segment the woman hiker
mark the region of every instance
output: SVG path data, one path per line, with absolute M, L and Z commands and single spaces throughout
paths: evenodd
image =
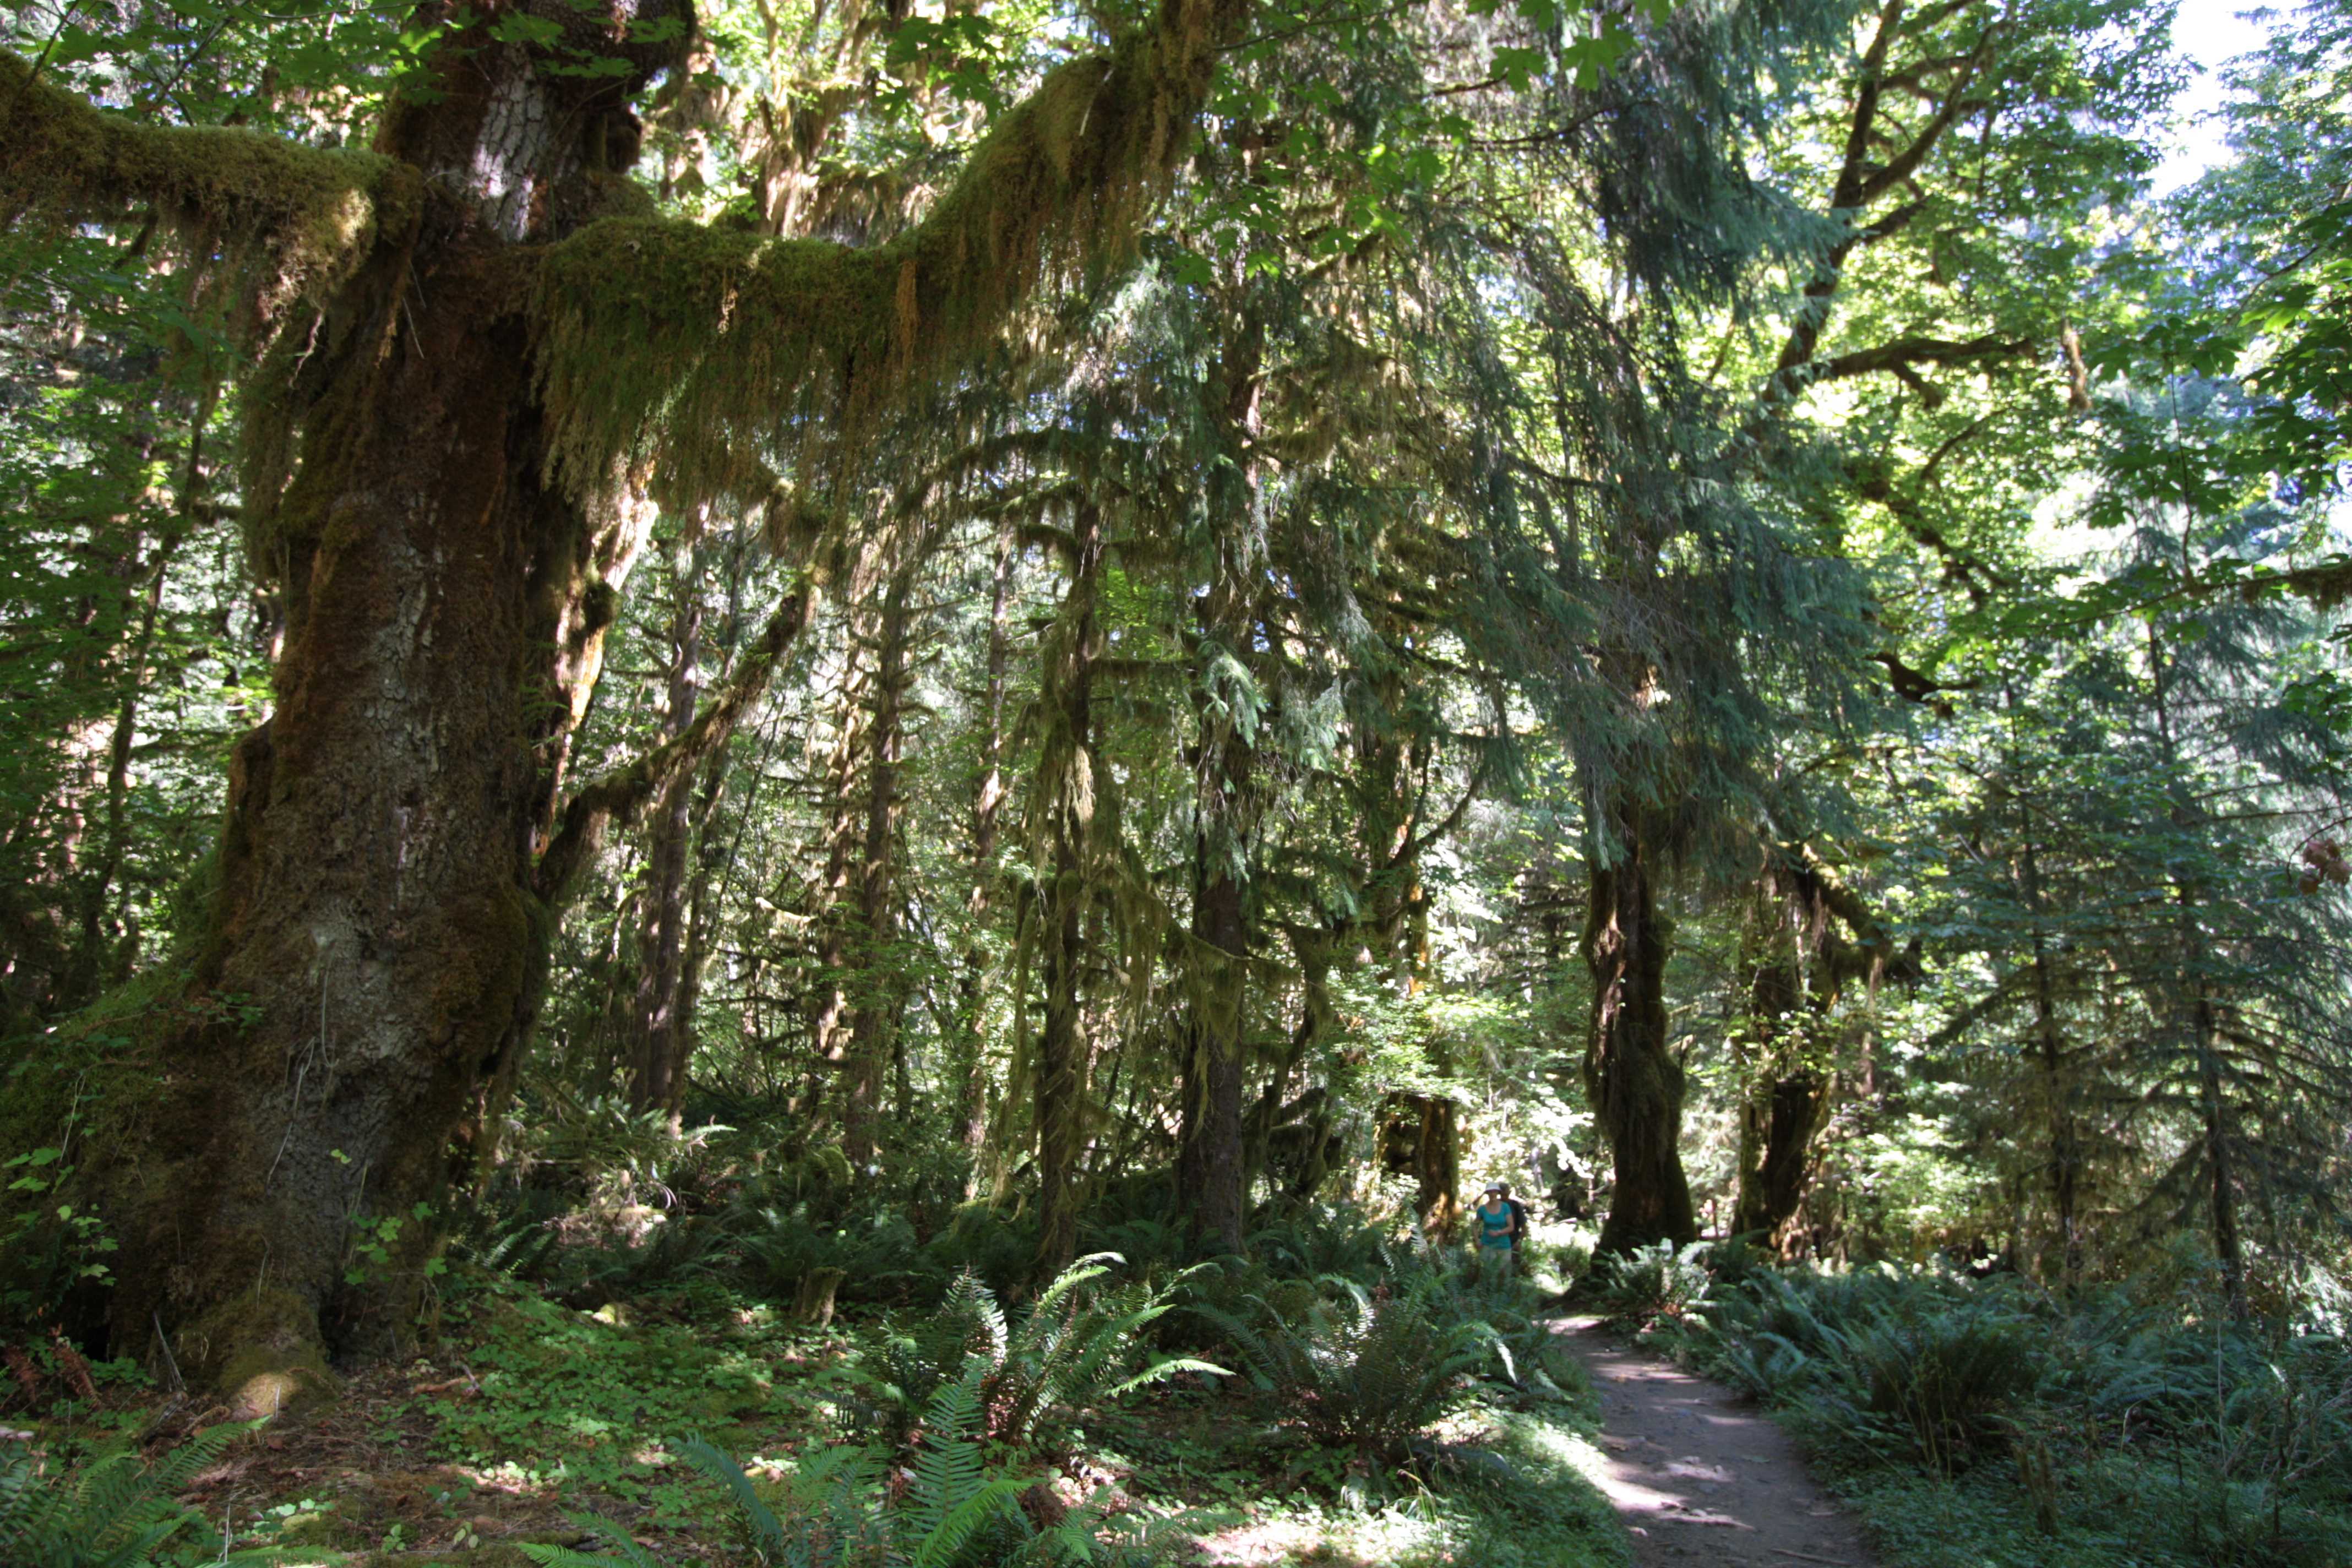
M 1498 1271 L 1496 1279 L 1507 1279 L 1512 1275 L 1514 1253 L 1525 1224 L 1520 1207 L 1509 1200 L 1507 1188 L 1499 1182 L 1486 1186 L 1483 1199 L 1473 1212 L 1478 1225 L 1477 1246 L 1482 1278 L 1490 1261 Z

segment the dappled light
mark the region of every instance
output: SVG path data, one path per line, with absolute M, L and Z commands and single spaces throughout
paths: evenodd
M 2344 1568 L 2352 1559 L 2352 0 L 2292 0 L 2223 32 L 2156 0 L 30 0 L 0 22 L 0 1568 Z

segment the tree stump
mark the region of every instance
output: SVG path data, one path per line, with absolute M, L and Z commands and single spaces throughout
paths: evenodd
M 798 1282 L 791 1321 L 797 1324 L 829 1328 L 835 1314 L 835 1298 L 838 1286 L 845 1278 L 845 1270 L 838 1268 L 820 1268 L 804 1274 Z

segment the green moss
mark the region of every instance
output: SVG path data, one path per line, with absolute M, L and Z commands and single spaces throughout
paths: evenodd
M 182 1369 L 194 1381 L 213 1383 L 222 1390 L 237 1419 L 273 1417 L 337 1392 L 340 1384 L 326 1366 L 316 1313 L 299 1296 L 280 1288 L 236 1294 L 185 1327 L 176 1335 Z
M 583 491 L 604 486 L 617 463 L 656 461 L 664 500 L 677 503 L 719 500 L 762 505 L 774 489 L 769 454 L 793 430 L 798 463 L 822 467 L 836 443 L 852 447 L 889 407 L 965 363 L 1040 283 L 1113 257 L 1129 244 L 1161 179 L 1183 147 L 1222 44 L 1247 11 L 1237 0 L 1172 0 L 1158 21 L 1111 51 L 1057 68 L 1025 101 L 1001 118 L 924 221 L 887 244 L 861 250 L 817 241 L 764 239 L 733 230 L 621 217 L 594 223 L 546 252 L 533 300 L 541 388 L 556 434 L 550 462 L 559 479 Z
M 35 78 L 26 63 L 0 53 L 0 103 L 8 106 L 0 131 L 0 197 L 11 219 L 31 213 L 63 221 L 110 214 L 148 203 L 180 231 L 226 250 L 236 264 L 247 312 L 261 322 L 273 321 L 296 298 L 319 295 L 350 274 L 384 236 L 411 230 L 423 211 L 423 184 L 415 171 L 370 153 L 310 150 L 275 136 L 220 127 L 153 127 L 94 109 L 76 94 Z

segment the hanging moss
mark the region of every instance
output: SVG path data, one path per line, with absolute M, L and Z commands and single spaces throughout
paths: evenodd
M 106 216 L 151 203 L 162 218 L 202 248 L 225 254 L 242 286 L 239 305 L 247 324 L 271 325 L 299 298 L 319 296 L 349 275 L 384 235 L 407 232 L 423 211 L 424 184 L 415 170 L 369 153 L 310 150 L 275 136 L 224 127 L 152 127 L 94 108 L 75 93 L 36 78 L 26 61 L 0 52 L 0 217 L 13 223 L 28 216 L 60 222 Z
M 1101 262 L 1131 242 L 1152 195 L 1185 144 L 1218 56 L 1247 9 L 1236 0 L 1167 0 L 1157 21 L 1106 54 L 1063 65 L 991 130 L 957 181 L 919 225 L 888 244 L 866 249 L 642 219 L 606 218 L 551 248 L 540 271 L 534 304 L 543 394 L 558 436 L 551 459 L 561 479 L 583 491 L 600 485 L 620 461 L 656 460 L 667 500 L 760 502 L 773 486 L 764 454 L 782 445 L 806 462 L 811 430 L 853 444 L 889 405 L 965 361 L 1042 281 Z

